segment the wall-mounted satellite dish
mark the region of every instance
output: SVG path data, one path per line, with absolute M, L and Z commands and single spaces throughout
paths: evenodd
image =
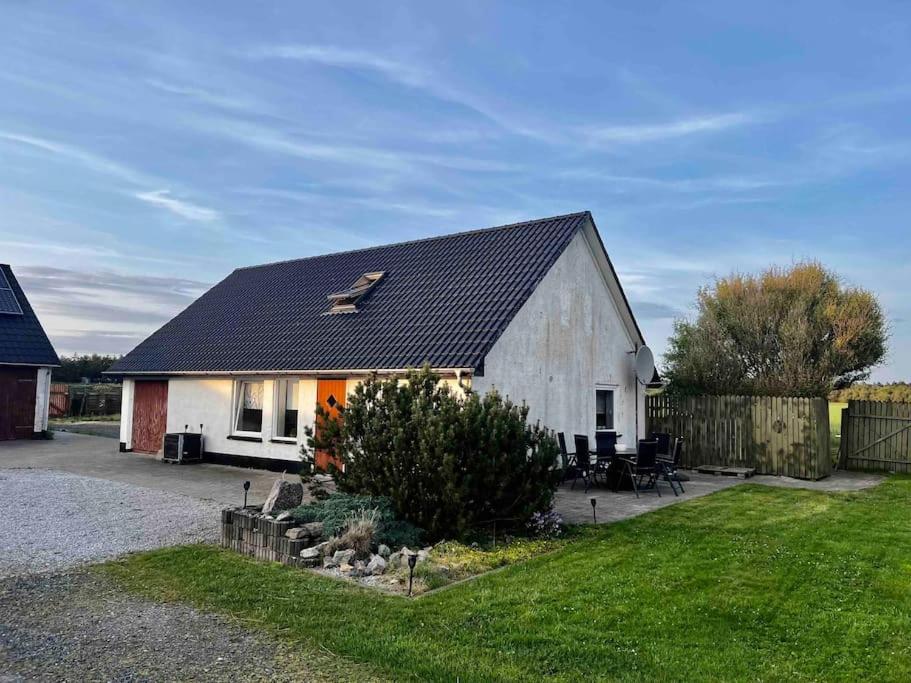
M 653 380 L 655 366 L 653 354 L 647 346 L 643 345 L 636 351 L 635 362 L 635 368 L 637 380 L 642 384 L 647 385 Z

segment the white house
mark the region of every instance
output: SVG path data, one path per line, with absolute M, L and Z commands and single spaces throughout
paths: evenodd
M 294 470 L 306 427 L 313 424 L 316 405 L 343 406 L 349 393 L 369 372 L 396 373 L 428 363 L 446 380 L 483 392 L 493 388 L 529 406 L 531 419 L 569 435 L 580 432 L 593 438 L 597 429 L 616 429 L 629 444 L 644 432 L 644 389 L 635 378 L 634 355 L 644 340 L 589 212 L 585 212 L 404 243 L 238 269 L 125 356 L 109 372 L 124 375 L 121 450 L 158 453 L 164 432 L 203 431 L 206 460 Z

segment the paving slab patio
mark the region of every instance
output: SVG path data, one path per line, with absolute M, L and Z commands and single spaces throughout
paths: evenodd
M 640 515 L 659 508 L 711 494 L 717 491 L 748 483 L 779 487 L 835 492 L 860 490 L 874 486 L 885 480 L 884 476 L 864 473 L 839 471 L 822 480 L 812 481 L 765 475 L 758 475 L 748 479 L 728 476 L 700 474 L 694 471 L 686 471 L 690 480 L 683 483 L 685 492 L 675 497 L 667 484 L 661 484 L 661 498 L 653 490 L 641 491 L 638 499 L 633 491 L 622 491 L 616 492 L 600 487 L 593 487 L 586 493 L 580 481 L 573 490 L 571 483 L 561 485 L 556 492 L 554 507 L 567 523 L 593 523 L 592 499 L 596 499 L 595 520 L 598 524 L 615 522 Z

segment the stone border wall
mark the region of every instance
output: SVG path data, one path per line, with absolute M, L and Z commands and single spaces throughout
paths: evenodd
M 301 551 L 313 543 L 307 538 L 292 540 L 285 535 L 288 530 L 299 525 L 292 520 L 277 521 L 259 517 L 260 511 L 256 508 L 247 508 L 246 510 L 230 509 L 223 510 L 221 514 L 221 546 L 259 560 L 279 562 L 290 566 L 301 567 L 306 566 L 300 557 Z

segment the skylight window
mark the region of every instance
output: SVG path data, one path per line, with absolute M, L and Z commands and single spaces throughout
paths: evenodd
M 341 292 L 328 295 L 331 306 L 328 313 L 348 313 L 357 312 L 357 303 L 367 295 L 376 284 L 383 277 L 384 271 L 366 273 L 359 277 L 352 286 Z
M 0 314 L 19 315 L 24 314 L 6 276 L 3 270 L 0 268 Z

